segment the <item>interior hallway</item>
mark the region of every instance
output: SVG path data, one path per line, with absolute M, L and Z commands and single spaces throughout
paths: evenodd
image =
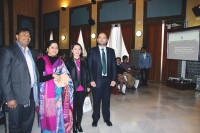
M 179 90 L 172 88 L 167 87 L 165 83 L 148 82 L 149 87 L 141 87 L 136 91 L 131 91 L 126 93 L 126 95 L 111 95 L 111 120 L 114 126 L 108 127 L 103 121 L 102 116 L 96 128 L 91 126 L 92 120 L 91 116 L 93 111 L 88 112 L 84 114 L 82 123 L 83 133 L 200 133 L 200 92 L 192 90 Z M 35 119 L 33 128 L 32 133 L 40 133 L 40 128 L 38 128 L 37 119 Z M 0 125 L 0 133 L 4 133 L 4 129 L 3 125 Z

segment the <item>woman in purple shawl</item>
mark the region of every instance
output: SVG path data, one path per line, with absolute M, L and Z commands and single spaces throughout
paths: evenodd
M 74 88 L 69 72 L 66 67 L 62 59 L 61 59 L 57 57 L 58 51 L 58 44 L 56 41 L 52 40 L 48 42 L 47 47 L 47 55 L 41 56 L 36 62 L 40 76 L 40 101 L 39 112 L 40 120 L 41 132 L 44 133 L 68 133 L 71 131 L 73 124 L 73 115 L 72 117 L 73 111 L 73 86 Z M 59 82 L 61 79 L 60 75 L 62 74 L 66 74 L 69 76 L 70 80 L 66 81 L 66 83 L 63 87 L 59 87 L 55 84 L 55 80 Z

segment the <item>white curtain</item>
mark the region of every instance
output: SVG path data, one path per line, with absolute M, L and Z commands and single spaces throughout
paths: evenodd
M 81 28 L 80 30 L 79 37 L 78 38 L 78 42 L 82 47 L 83 51 L 81 52 L 83 52 L 83 56 L 86 57 L 87 55 L 87 54 L 84 44 L 82 34 Z
M 125 46 L 124 40 L 122 35 L 121 28 L 120 24 L 112 24 L 111 32 L 110 35 L 109 40 L 107 46 L 108 47 L 113 48 L 115 51 L 116 57 L 120 57 L 123 58 L 121 57 L 125 55 L 129 56 L 129 55 Z
M 53 32 L 51 30 L 50 35 L 50 39 L 48 40 L 53 40 Z

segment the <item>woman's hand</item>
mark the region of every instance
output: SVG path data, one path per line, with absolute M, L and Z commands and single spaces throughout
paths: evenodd
M 96 87 L 96 85 L 95 81 L 94 81 L 90 82 L 90 83 L 92 87 Z
M 63 87 L 67 87 L 69 85 L 66 83 L 64 83 Z
M 91 91 L 90 90 L 90 88 L 87 88 L 87 92 Z
M 59 82 L 61 81 L 61 77 L 60 76 L 56 74 L 52 74 L 52 76 L 54 79 L 55 80 Z

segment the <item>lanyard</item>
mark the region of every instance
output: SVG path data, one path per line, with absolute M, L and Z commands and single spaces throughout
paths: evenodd
M 76 61 L 76 59 L 74 59 L 75 65 L 78 71 L 80 71 L 80 69 L 77 64 Z

